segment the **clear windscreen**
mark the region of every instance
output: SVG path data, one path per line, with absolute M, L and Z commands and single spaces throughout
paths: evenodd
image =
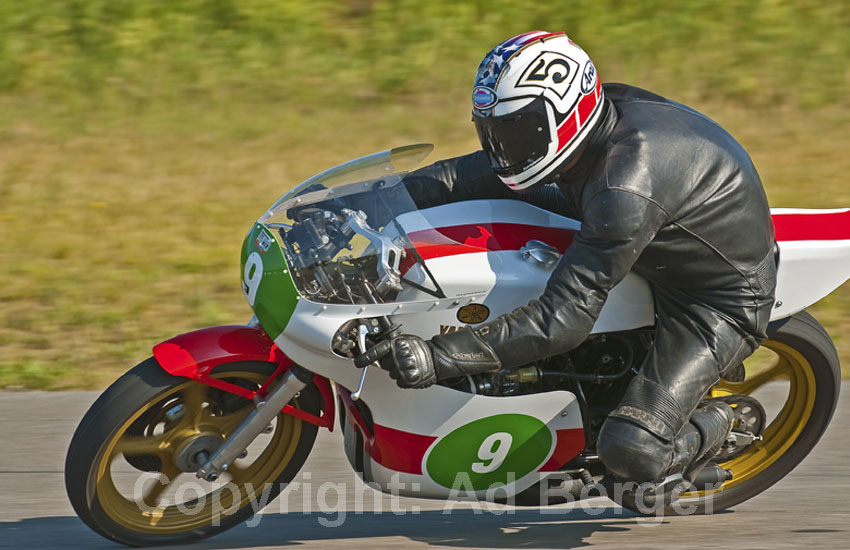
M 346 163 L 306 180 L 276 202 L 259 221 L 274 233 L 281 247 L 297 288 L 305 299 L 322 303 L 369 304 L 395 301 L 405 287 L 416 288 L 418 295 L 445 296 L 410 240 L 407 231 L 414 227 L 419 233 L 429 225 L 417 212 L 417 207 L 403 183 L 408 170 L 418 165 L 433 148 L 429 145 L 414 145 L 390 150 Z M 418 276 L 410 278 L 404 275 L 414 271 Z

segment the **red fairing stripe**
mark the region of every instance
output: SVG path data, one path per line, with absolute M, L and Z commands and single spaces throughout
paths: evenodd
M 552 455 L 542 467 L 538 470 L 542 472 L 556 471 L 562 467 L 579 454 L 585 447 L 585 437 L 583 429 L 579 428 L 569 429 L 556 430 L 556 445 Z
M 777 214 L 772 215 L 776 241 L 841 240 L 850 240 L 850 210 L 841 212 L 817 213 L 799 213 Z
M 424 260 L 462 254 L 508 250 L 519 250 L 530 240 L 539 240 L 556 247 L 563 253 L 572 243 L 576 230 L 511 223 L 484 223 L 443 227 L 412 232 L 408 236 Z M 825 213 L 777 214 L 772 216 L 777 241 L 828 240 L 850 240 L 850 210 L 846 211 Z M 402 262 L 403 272 L 414 264 L 414 255 L 408 254 Z
M 433 436 L 422 435 L 403 431 L 375 424 L 374 429 L 374 440 L 366 442 L 367 450 L 373 459 L 386 468 L 399 472 L 418 475 L 422 475 L 422 460 L 428 448 L 437 438 Z
M 366 440 L 366 449 L 372 459 L 388 469 L 399 472 L 417 475 L 423 475 L 422 462 L 427 451 L 437 438 L 433 436 L 422 435 L 408 432 L 376 424 L 374 428 L 374 437 Z M 556 445 L 552 454 L 539 470 L 543 472 L 556 471 L 580 453 L 585 448 L 585 438 L 583 428 L 556 430 Z
M 556 247 L 563 253 L 572 243 L 575 230 L 560 228 L 508 223 L 487 223 L 452 226 L 411 232 L 408 237 L 423 260 L 454 255 L 503 250 L 519 250 L 530 240 L 539 240 Z M 412 266 L 415 260 L 413 254 L 408 253 L 401 263 L 401 270 L 404 272 Z

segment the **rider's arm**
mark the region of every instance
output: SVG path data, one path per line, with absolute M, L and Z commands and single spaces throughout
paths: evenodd
M 643 250 L 651 241 L 657 232 L 669 219 L 667 213 L 652 199 L 618 188 L 607 188 L 599 192 L 585 204 L 582 228 L 554 270 L 540 298 L 473 330 L 468 329 L 433 337 L 433 345 L 451 355 L 454 351 L 476 346 L 469 339 L 477 339 L 492 348 L 504 368 L 510 368 L 567 351 L 579 345 L 589 334 L 612 288 L 624 278 Z
M 410 173 L 405 178 L 404 183 L 409 193 L 418 207 L 422 209 L 453 202 L 478 199 L 511 198 L 512 193 L 499 179 L 492 170 L 483 150 L 470 154 L 439 161 Z
M 482 150 L 467 155 L 439 161 L 408 174 L 403 182 L 418 208 L 423 209 L 454 202 L 481 199 L 499 199 L 520 200 L 553 212 L 570 215 L 567 205 L 567 200 L 554 182 L 527 193 L 520 194 L 509 189 L 494 173 L 486 156 Z

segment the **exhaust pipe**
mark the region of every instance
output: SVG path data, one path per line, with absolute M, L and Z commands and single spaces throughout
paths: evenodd
M 731 470 L 725 469 L 717 465 L 707 465 L 695 476 L 691 483 L 698 490 L 708 490 L 715 489 L 724 482 L 732 479 L 733 477 Z

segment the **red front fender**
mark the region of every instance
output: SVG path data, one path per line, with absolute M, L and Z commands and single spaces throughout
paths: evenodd
M 285 356 L 262 329 L 248 326 L 233 325 L 206 328 L 176 336 L 153 347 L 153 354 L 164 370 L 173 375 L 194 378 L 205 375 L 221 363 L 240 361 L 266 361 L 280 364 Z
M 241 325 L 233 325 L 206 328 L 179 335 L 154 346 L 153 353 L 160 366 L 171 375 L 191 378 L 205 384 L 251 399 L 258 393 L 263 393 L 272 379 L 289 367 L 292 363 L 261 328 Z M 264 361 L 280 365 L 275 372 L 258 391 L 254 392 L 211 376 L 213 370 L 219 365 L 238 361 Z M 322 416 L 318 417 L 287 405 L 282 411 L 322 427 L 333 429 L 335 403 L 329 381 L 318 375 L 314 375 L 314 383 L 321 393 L 324 403 Z

